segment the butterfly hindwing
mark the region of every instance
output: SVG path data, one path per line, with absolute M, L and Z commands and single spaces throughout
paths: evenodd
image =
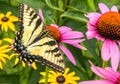
M 61 53 L 57 45 L 56 41 L 54 41 L 51 37 L 47 36 L 45 37 L 44 37 L 40 40 L 34 43 L 29 46 L 28 45 L 27 51 L 28 49 L 28 53 L 29 51 L 31 55 L 33 54 L 37 56 L 37 55 L 41 56 L 45 56 L 42 58 L 46 60 L 43 61 L 43 64 L 48 65 L 48 66 L 54 68 L 52 69 L 56 69 L 61 70 L 61 68 L 59 67 L 62 67 L 63 68 L 62 71 L 63 71 L 64 68 L 63 67 L 65 67 L 64 64 L 63 58 Z M 59 66 L 55 66 L 58 65 L 59 65 Z
M 36 61 L 40 62 L 44 65 L 46 65 L 51 68 L 55 70 L 60 72 L 64 72 L 65 65 L 63 59 L 63 57 L 59 48 L 56 41 L 47 33 L 49 32 L 45 30 L 43 21 L 41 19 L 38 15 L 33 8 L 30 7 L 25 4 L 20 4 L 20 8 L 19 19 L 21 23 L 20 26 L 20 30 L 17 34 L 15 40 L 14 47 L 17 51 L 18 52 L 20 53 L 22 60 L 30 62 Z

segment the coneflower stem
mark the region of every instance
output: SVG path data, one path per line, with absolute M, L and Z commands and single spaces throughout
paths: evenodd
M 102 66 L 102 68 L 105 68 L 107 65 L 107 61 L 103 61 Z

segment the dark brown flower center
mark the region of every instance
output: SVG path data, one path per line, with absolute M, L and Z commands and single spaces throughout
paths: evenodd
M 97 30 L 99 34 L 103 37 L 107 39 L 115 40 L 119 40 L 120 38 L 120 14 L 116 12 L 108 12 L 104 13 L 98 20 L 97 25 Z
M 46 26 L 46 30 L 48 30 L 50 35 L 58 42 L 60 41 L 60 33 L 58 29 L 56 27 L 52 26 Z
M 62 76 L 58 76 L 56 79 L 59 84 L 61 84 L 65 82 L 65 77 L 61 75 Z
M 1 21 L 6 22 L 10 19 L 6 17 L 3 17 L 1 20 Z
M 120 75 L 117 80 L 117 84 L 120 84 Z

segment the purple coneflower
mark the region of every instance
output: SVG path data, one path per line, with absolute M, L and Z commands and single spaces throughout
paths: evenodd
M 87 25 L 88 29 L 87 33 L 86 34 L 88 39 L 96 38 L 97 39 L 103 41 L 103 44 L 101 52 L 102 58 L 104 61 L 108 61 L 111 57 L 111 65 L 113 69 L 113 70 L 117 70 L 120 59 L 120 53 L 119 49 L 118 45 L 119 47 L 120 35 L 120 13 L 119 15 L 118 10 L 116 6 L 113 6 L 110 11 L 109 9 L 105 4 L 101 3 L 99 3 L 99 8 L 101 12 L 101 13 L 96 12 L 90 13 L 89 13 L 86 15 L 85 15 L 88 19 L 89 17 L 89 21 Z

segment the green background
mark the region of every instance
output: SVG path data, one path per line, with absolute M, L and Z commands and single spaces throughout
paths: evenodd
M 52 23 L 55 23 L 59 25 L 60 26 L 64 25 L 69 27 L 73 29 L 74 30 L 83 32 L 85 36 L 84 38 L 86 38 L 85 31 L 86 33 L 87 29 L 86 24 L 88 20 L 84 15 L 85 14 L 91 12 L 95 12 L 95 11 L 99 12 L 98 5 L 100 2 L 104 3 L 110 8 L 114 5 L 116 5 L 120 10 L 120 0 L 0 0 L 0 13 L 2 13 L 6 14 L 6 12 L 11 11 L 14 13 L 12 14 L 18 16 L 18 7 L 19 3 L 25 3 L 32 7 L 38 12 L 38 11 L 40 8 L 42 9 L 45 21 L 45 24 L 48 25 Z M 66 45 L 67 48 L 71 51 L 74 56 L 77 63 L 77 65 L 75 66 L 64 56 L 65 61 L 66 63 L 66 67 L 68 67 L 72 70 L 70 71 L 75 71 L 77 76 L 81 77 L 80 81 L 95 79 L 99 78 L 94 74 L 92 73 L 90 69 L 90 65 L 87 60 L 91 60 L 95 65 L 102 66 L 102 62 L 100 54 L 100 51 L 102 43 L 97 41 L 96 39 L 88 40 L 87 39 L 80 45 L 82 45 L 88 49 L 89 50 L 81 50 L 69 45 Z M 39 63 L 37 63 L 38 70 L 37 68 L 37 70 L 31 69 L 33 68 L 26 66 L 24 69 L 21 64 L 14 68 L 13 69 L 15 57 L 11 60 L 7 60 L 7 62 L 4 66 L 4 70 L 0 70 L 0 84 L 37 84 L 40 78 L 41 79 L 42 78 L 40 74 L 38 73 L 45 71 L 45 66 L 43 66 Z M 13 32 L 9 29 L 10 30 L 6 33 L 0 30 L 0 37 L 1 39 L 7 37 L 14 38 L 14 32 Z M 17 23 L 15 23 L 17 29 L 19 30 L 19 27 Z

